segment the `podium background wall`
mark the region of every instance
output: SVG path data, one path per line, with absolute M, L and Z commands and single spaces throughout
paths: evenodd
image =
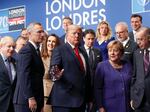
M 61 24 L 62 24 L 62 18 L 65 16 L 69 16 L 73 19 L 73 23 L 81 25 L 84 29 L 91 28 L 95 30 L 96 30 L 97 24 L 102 20 L 107 20 L 110 24 L 112 28 L 113 32 L 114 30 L 115 24 L 120 21 L 124 21 L 128 23 L 129 29 L 130 30 L 131 30 L 130 23 L 130 18 L 131 14 L 136 13 L 142 15 L 143 19 L 143 25 L 146 26 L 150 26 L 150 0 L 146 0 L 146 1 L 147 2 L 143 3 L 144 0 L 0 0 L 0 36 L 9 35 L 14 37 L 15 39 L 20 33 L 20 29 L 12 31 L 3 31 L 3 14 L 2 14 L 5 10 L 12 9 L 16 7 L 23 6 L 25 9 L 25 13 L 24 17 L 25 17 L 24 23 L 24 27 L 25 27 L 31 22 L 41 22 L 43 25 L 45 30 L 46 30 L 50 33 L 55 33 L 59 35 L 59 36 L 63 35 L 63 32 Z

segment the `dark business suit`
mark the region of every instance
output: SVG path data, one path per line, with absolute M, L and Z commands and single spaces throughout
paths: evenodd
M 139 49 L 137 49 L 134 54 L 134 73 L 132 81 L 131 94 L 131 98 L 133 101 L 133 105 L 135 109 L 143 107 L 145 107 L 145 103 L 147 106 L 147 102 L 150 103 L 150 88 L 149 90 L 150 86 L 150 65 L 147 72 L 148 73 L 145 73 L 144 66 L 143 55 L 144 57 L 144 51 Z M 147 109 L 147 107 L 144 109 L 150 110 L 150 106 L 149 104 Z M 136 111 L 139 112 L 150 112 L 145 110 L 143 111 Z
M 98 64 L 98 63 L 102 61 L 102 55 L 99 49 L 95 48 L 92 48 L 93 56 L 94 57 L 93 60 L 92 64 L 89 60 L 90 69 L 91 79 L 92 91 L 95 91 L 93 90 L 94 86 L 94 81 L 95 71 Z M 92 100 L 93 104 L 92 108 L 89 106 L 88 106 L 86 111 L 89 112 L 96 112 L 96 107 L 94 97 L 94 95 L 92 95 Z M 85 53 L 86 51 L 87 57 L 88 55 L 88 54 L 84 46 L 80 47 L 82 48 Z
M 129 37 L 132 41 L 136 41 L 134 39 L 134 35 L 132 30 L 130 33 L 129 31 Z
M 15 87 L 16 81 L 16 76 L 15 79 L 14 78 L 13 82 L 11 82 L 8 72 L 8 71 L 4 62 L 4 59 L 3 61 L 1 54 L 0 56 L 0 112 L 14 112 L 12 99 L 13 97 Z M 15 68 L 15 61 L 13 58 L 11 62 L 12 62 L 14 66 Z
M 102 55 L 99 49 L 95 48 L 92 48 L 93 53 L 94 57 L 93 59 L 93 63 L 91 63 L 89 64 L 91 69 L 91 79 L 92 77 L 91 81 L 93 82 L 93 78 L 95 73 L 96 68 L 98 63 L 102 61 Z M 81 47 L 83 50 L 87 55 L 88 56 L 87 52 L 84 46 Z M 92 82 L 92 84 L 93 84 L 93 83 Z
M 60 79 L 56 80 L 54 84 L 50 95 L 48 101 L 48 103 L 52 104 L 53 107 L 61 107 L 64 109 L 59 111 L 53 111 L 56 112 L 63 112 L 65 107 L 67 110 L 71 108 L 78 108 L 83 107 L 84 103 L 90 100 L 91 96 L 91 86 L 90 77 L 90 73 L 88 65 L 88 61 L 87 56 L 84 51 L 81 50 L 83 49 L 79 49 L 83 56 L 84 56 L 86 64 L 86 72 L 83 72 L 80 68 L 79 62 L 71 46 L 67 43 L 54 49 L 54 50 L 52 54 L 51 66 L 56 65 L 58 65 L 60 69 L 64 69 L 64 71 Z M 76 112 L 84 112 L 80 110 L 81 111 L 76 110 Z
M 60 43 L 61 45 L 66 43 L 65 42 L 66 32 L 64 35 L 60 37 Z
M 136 49 L 137 49 L 137 45 L 134 41 L 130 40 L 129 40 L 124 47 L 124 54 L 122 58 L 124 60 L 128 61 L 133 64 L 133 54 Z
M 15 105 L 16 112 L 30 112 L 28 106 L 28 99 L 32 97 L 34 97 L 37 103 L 37 111 L 35 112 L 40 112 L 42 107 L 43 107 L 44 103 L 43 85 L 44 65 L 43 67 L 43 64 L 40 55 L 39 56 L 34 46 L 29 42 L 27 42 L 27 44 L 20 50 L 19 54 L 18 65 L 18 69 L 17 74 L 18 72 L 18 78 L 16 87 L 13 101 Z M 18 107 L 19 104 L 22 107 L 20 108 Z M 24 108 L 23 111 L 21 108 Z

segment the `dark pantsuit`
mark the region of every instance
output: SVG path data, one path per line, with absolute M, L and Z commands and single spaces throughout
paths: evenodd
M 52 111 L 55 112 L 85 112 L 85 105 L 80 106 L 82 107 L 74 108 L 68 108 L 55 106 L 52 107 Z

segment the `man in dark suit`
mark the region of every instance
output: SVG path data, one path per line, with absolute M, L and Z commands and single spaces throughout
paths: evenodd
M 101 53 L 99 49 L 93 47 L 94 40 L 95 38 L 95 34 L 94 30 L 90 29 L 88 29 L 84 31 L 83 36 L 84 46 L 82 46 L 83 51 L 84 50 L 88 57 L 89 61 L 90 69 L 91 79 L 91 83 L 92 87 L 94 86 L 93 83 L 95 72 L 96 68 L 98 63 L 102 61 L 102 57 Z M 94 103 L 94 97 L 93 100 L 93 106 L 89 105 L 87 108 L 87 112 L 96 112 L 96 109 Z
M 137 14 L 133 14 L 130 18 L 131 26 L 133 31 L 129 32 L 129 36 L 131 40 L 136 42 L 136 38 L 135 35 L 137 31 L 138 33 L 138 31 L 142 26 L 142 16 Z
M 66 16 L 66 17 L 63 18 L 62 25 L 63 28 L 65 33 L 63 33 L 65 34 L 61 36 L 60 39 L 61 44 L 63 44 L 67 42 L 66 37 L 66 33 L 68 26 L 73 24 L 73 22 L 71 18 Z
M 123 60 L 130 61 L 133 65 L 133 53 L 137 48 L 137 44 L 129 38 L 128 33 L 128 27 L 127 23 L 123 22 L 118 22 L 115 27 L 116 36 L 119 41 L 123 44 L 124 48 L 124 53 L 122 59 Z
M 99 49 L 93 47 L 94 40 L 95 38 L 95 34 L 94 30 L 90 29 L 86 29 L 88 30 L 85 30 L 83 34 L 84 46 L 82 46 L 82 48 L 86 53 L 89 59 L 89 63 L 91 70 L 91 75 L 92 81 L 93 83 L 93 79 L 97 65 L 98 63 L 102 61 L 102 57 L 101 53 Z
M 1 38 L 0 45 L 0 112 L 14 112 L 13 101 L 13 97 L 16 81 L 16 72 L 15 61 L 12 57 L 14 50 L 15 44 L 13 38 L 8 36 L 4 36 L 6 37 Z
M 89 101 L 91 97 L 91 89 L 90 74 L 88 62 L 88 58 L 84 51 L 78 47 L 81 38 L 82 32 L 82 30 L 80 26 L 76 25 L 69 25 L 68 28 L 66 35 L 67 39 L 67 43 L 58 47 L 53 51 L 52 56 L 51 64 L 50 73 L 54 78 L 55 76 L 54 84 L 48 101 L 52 106 L 52 108 L 53 112 L 85 112 L 85 103 Z
M 13 59 L 14 57 L 17 62 L 18 59 L 18 53 L 23 46 L 26 46 L 24 45 L 28 42 L 27 41 L 24 37 L 20 36 L 19 36 L 16 41 L 15 44 L 16 42 L 15 50 L 13 54 Z
M 145 28 L 141 28 L 137 34 L 136 33 L 137 43 L 139 47 L 140 48 L 136 50 L 134 54 L 134 71 L 132 83 L 131 90 L 131 106 L 134 110 L 135 108 L 135 112 L 149 112 L 150 110 L 150 67 L 149 63 L 150 57 L 149 59 L 150 54 L 149 49 L 150 51 L 150 31 L 149 29 L 144 27 Z
M 32 23 L 28 26 L 27 30 L 29 35 L 29 40 L 25 46 L 19 51 L 18 67 L 17 71 L 18 75 L 18 78 L 16 87 L 13 101 L 14 103 L 15 108 L 15 112 L 37 112 L 41 112 L 44 104 L 43 82 L 44 68 L 40 55 L 39 50 L 39 46 L 40 44 L 43 40 L 44 35 L 44 31 L 42 25 L 39 23 Z

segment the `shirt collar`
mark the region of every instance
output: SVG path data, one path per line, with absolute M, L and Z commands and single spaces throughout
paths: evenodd
M 84 44 L 84 48 L 87 50 L 91 49 L 90 48 Z M 91 46 L 91 48 L 92 48 L 92 47 Z
M 38 47 L 33 41 L 29 40 L 29 42 L 33 45 L 36 50 Z
M 122 42 L 123 46 L 125 47 L 125 46 L 129 40 L 129 36 L 127 39 Z
M 73 45 L 68 41 L 68 43 L 72 48 L 73 49 L 76 47 Z
M 4 61 L 5 62 L 6 61 L 8 57 L 4 56 L 3 53 L 0 53 L 2 57 L 2 58 Z
M 134 36 L 136 33 L 136 31 L 134 29 L 133 32 Z

